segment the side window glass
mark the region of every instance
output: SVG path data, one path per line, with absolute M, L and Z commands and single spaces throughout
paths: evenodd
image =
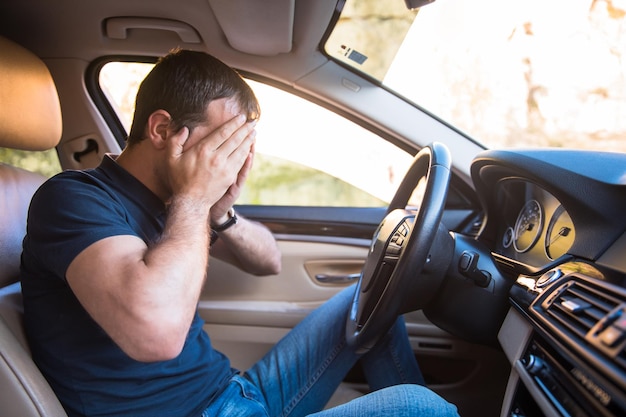
M 412 159 L 411 155 L 373 133 L 322 107 L 282 90 L 251 80 L 246 80 L 252 87 L 261 105 L 261 117 L 257 126 L 257 141 L 254 165 L 238 203 L 258 205 L 372 207 L 382 207 L 388 204 Z M 127 132 L 132 121 L 135 94 L 140 83 L 152 66 L 148 64 L 112 62 L 104 66 L 100 75 L 100 86 L 111 102 Z
M 134 62 L 109 62 L 102 67 L 99 76 L 99 84 L 105 96 L 116 113 L 127 133 L 130 131 L 135 104 L 135 97 L 141 82 L 152 68 L 155 64 Z
M 16 166 L 29 171 L 36 172 L 44 176 L 49 177 L 53 176 L 61 171 L 60 163 L 56 149 L 52 149 L 45 151 L 28 151 L 5 148 L 0 148 L 0 162 L 5 163 L 9 165 Z

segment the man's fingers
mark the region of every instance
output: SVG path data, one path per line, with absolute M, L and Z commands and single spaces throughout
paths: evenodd
M 222 146 L 230 140 L 240 129 L 245 128 L 246 122 L 246 115 L 240 114 L 231 119 L 226 122 L 215 131 L 217 135 L 219 143 L 216 143 L 216 150 Z
M 251 150 L 249 154 L 248 154 L 244 163 L 238 175 L 237 181 L 237 185 L 239 186 L 243 186 L 250 170 L 251 170 L 253 163 L 254 156 L 254 152 Z
M 219 144 L 214 142 L 215 146 L 214 151 L 221 151 L 230 154 L 238 148 L 245 142 L 247 138 L 251 136 L 253 138 L 255 134 L 255 122 L 247 123 L 245 117 L 240 115 L 230 120 L 220 127 L 214 132 L 219 138 Z
M 170 156 L 176 157 L 180 156 L 183 152 L 184 143 L 185 144 L 189 137 L 189 131 L 188 127 L 184 126 L 178 131 L 174 134 L 168 142 L 169 152 Z

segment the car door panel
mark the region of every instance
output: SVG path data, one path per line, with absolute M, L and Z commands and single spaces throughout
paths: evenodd
M 334 275 L 345 272 L 354 273 L 363 262 L 368 250 L 367 240 L 361 246 L 332 243 L 308 242 L 279 238 L 278 243 L 283 256 L 283 266 L 280 275 L 257 277 L 243 272 L 222 261 L 211 258 L 208 277 L 199 305 L 199 313 L 206 323 L 206 327 L 215 346 L 229 356 L 236 367 L 246 368 L 257 360 L 287 332 L 315 308 L 351 283 L 345 282 L 331 284 L 321 283 L 314 278 L 316 274 Z
M 211 260 L 207 284 L 203 292 L 199 310 L 215 346 L 230 357 L 235 367 L 245 369 L 259 359 L 294 326 L 316 307 L 345 287 L 352 285 L 353 281 L 344 278 L 358 274 L 367 257 L 372 236 L 386 208 L 332 208 L 245 206 L 236 208 L 243 216 L 264 222 L 275 234 L 283 257 L 282 272 L 275 276 L 256 277 L 243 272 L 219 260 Z M 484 392 L 477 388 L 493 381 L 505 381 L 506 362 L 495 349 L 466 342 L 433 325 L 420 310 L 405 315 L 411 345 L 429 384 L 433 389 L 469 409 Z M 470 208 L 446 210 L 443 221 L 451 229 L 467 227 L 475 214 Z M 345 381 L 362 390 L 367 389 L 362 377 L 356 369 Z M 320 282 L 319 276 L 339 277 L 337 282 Z

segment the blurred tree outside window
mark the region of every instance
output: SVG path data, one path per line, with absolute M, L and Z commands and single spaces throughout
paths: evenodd
M 55 174 L 60 172 L 61 168 L 56 149 L 51 149 L 47 151 L 27 151 L 4 148 L 0 148 L 0 162 L 19 167 L 26 170 L 39 173 L 47 177 L 51 177 Z

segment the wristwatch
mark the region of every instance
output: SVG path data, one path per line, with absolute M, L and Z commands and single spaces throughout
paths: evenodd
M 233 207 L 232 207 L 228 210 L 227 214 L 228 216 L 228 220 L 221 224 L 222 225 L 212 226 L 212 230 L 216 232 L 221 232 L 226 230 L 236 224 L 238 220 L 238 218 Z

